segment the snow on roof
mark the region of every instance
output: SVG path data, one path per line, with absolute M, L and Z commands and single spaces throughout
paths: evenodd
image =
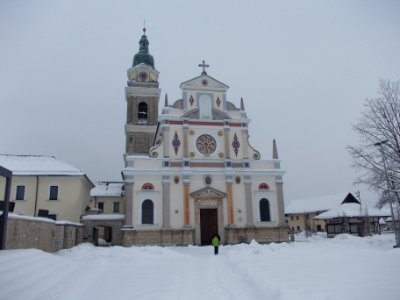
M 338 193 L 336 194 L 325 195 L 308 198 L 304 198 L 291 201 L 285 209 L 285 214 L 306 213 L 320 211 L 325 211 L 338 205 L 340 205 L 349 193 Z
M 77 176 L 81 176 L 85 174 L 76 168 L 62 161 L 57 159 L 53 156 L 37 155 L 10 155 L 0 154 L 0 165 L 8 169 L 13 172 L 13 175 L 54 175 Z
M 124 184 L 121 182 L 95 182 L 95 187 L 91 189 L 90 194 L 90 196 L 94 197 L 97 196 L 116 196 L 121 197 L 123 193 L 123 188 Z
M 355 203 L 344 203 L 325 212 L 318 215 L 313 219 L 329 219 L 343 217 L 363 217 L 361 216 L 380 217 L 389 216 L 390 212 L 385 209 L 382 210 L 364 205 L 362 205 Z
M 82 220 L 123 220 L 125 219 L 125 215 L 121 214 L 98 214 L 94 215 L 86 215 L 82 217 Z

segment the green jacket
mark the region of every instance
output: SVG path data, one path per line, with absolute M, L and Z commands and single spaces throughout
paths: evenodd
M 216 236 L 214 236 L 212 240 L 212 245 L 215 246 L 219 246 L 220 241 L 218 237 Z

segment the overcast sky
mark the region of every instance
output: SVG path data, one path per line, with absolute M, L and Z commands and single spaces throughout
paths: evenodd
M 0 5 L 0 154 L 41 154 L 52 155 L 73 165 L 87 173 L 92 180 L 120 180 L 123 163 L 124 142 L 126 70 L 131 66 L 133 56 L 137 51 L 145 18 L 150 52 L 154 56 L 156 69 L 160 72 L 161 106 L 166 92 L 171 102 L 181 97 L 179 83 L 200 75 L 201 69 L 197 65 L 204 59 L 211 66 L 207 71 L 209 75 L 230 86 L 227 99 L 237 105 L 243 96 L 248 116 L 252 121 L 250 125 L 250 142 L 266 160 L 272 157 L 272 139 L 276 138 L 283 169 L 287 171 L 284 185 L 286 202 L 298 198 L 337 192 L 353 192 L 360 190 L 363 198 L 373 202 L 374 196 L 363 186 L 352 186 L 357 173 L 351 168 L 351 161 L 345 146 L 359 142 L 351 126 L 359 118 L 366 98 L 376 97 L 379 78 L 400 80 L 400 1 L 176 1 L 22 0 L 1 0 Z

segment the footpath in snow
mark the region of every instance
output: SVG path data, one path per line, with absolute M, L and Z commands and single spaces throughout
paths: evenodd
M 341 235 L 333 239 L 328 239 L 318 236 L 289 243 L 262 245 L 255 243 L 221 247 L 219 256 L 214 256 L 212 247 L 199 247 L 195 246 L 183 247 L 114 247 L 104 248 L 86 244 L 52 254 L 33 249 L 23 250 L 6 250 L 0 252 L 0 300 L 59 299 L 64 300 L 101 299 L 228 299 L 311 300 L 340 300 L 375 299 L 396 300 L 400 299 L 399 273 L 400 267 L 400 249 L 393 249 L 394 238 L 391 234 L 363 238 Z

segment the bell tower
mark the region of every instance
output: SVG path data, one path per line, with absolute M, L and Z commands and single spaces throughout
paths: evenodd
M 139 52 L 134 55 L 132 67 L 127 72 L 128 78 L 126 90 L 127 114 L 127 119 L 125 127 L 126 141 L 125 156 L 130 155 L 148 155 L 153 142 L 157 127 L 158 121 L 158 106 L 160 94 L 159 84 L 158 80 L 159 72 L 155 69 L 153 56 L 149 52 L 148 46 L 149 42 L 146 35 L 146 30 L 144 27 L 142 36 L 139 42 Z

